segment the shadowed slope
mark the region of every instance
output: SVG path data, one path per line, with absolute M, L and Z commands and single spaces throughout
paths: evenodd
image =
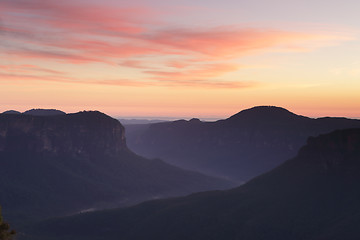
M 335 132 L 315 138 L 310 138 L 307 145 L 300 150 L 297 156 L 269 173 L 263 175 L 236 189 L 225 191 L 218 191 L 195 194 L 186 197 L 146 202 L 130 208 L 98 212 L 47 221 L 40 224 L 28 231 L 32 233 L 34 238 L 28 237 L 23 239 L 61 239 L 65 236 L 69 239 L 105 239 L 162 240 L 209 240 L 222 239 L 233 240 L 237 239 L 246 240 L 277 240 L 300 239 L 317 240 L 360 239 L 360 231 L 358 227 L 360 223 L 360 173 L 360 129 L 350 129 Z
M 3 212 L 6 218 L 11 222 L 21 223 L 46 217 L 70 214 L 87 209 L 122 206 L 132 204 L 147 199 L 187 194 L 192 192 L 213 189 L 227 188 L 234 185 L 225 181 L 209 177 L 193 172 L 183 170 L 165 163 L 159 160 L 151 160 L 143 158 L 131 152 L 126 145 L 123 126 L 116 120 L 99 112 L 83 112 L 74 114 L 51 116 L 14 115 L 0 115 L 0 203 L 3 207 Z

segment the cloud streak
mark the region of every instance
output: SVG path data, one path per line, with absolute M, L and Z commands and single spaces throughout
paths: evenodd
M 246 55 L 257 54 L 276 49 L 282 51 L 305 51 L 315 47 L 319 47 L 325 43 L 334 43 L 350 39 L 335 33 L 314 33 L 283 31 L 274 29 L 266 29 L 244 28 L 224 26 L 201 28 L 186 28 L 170 27 L 164 24 L 159 25 L 156 17 L 162 13 L 149 7 L 125 8 L 110 6 L 89 4 L 85 7 L 77 1 L 31 0 L 3 0 L 1 9 L 2 23 L 0 27 L 0 37 L 6 44 L 0 49 L 5 55 L 15 57 L 22 60 L 33 59 L 41 61 L 53 61 L 72 65 L 94 63 L 108 64 L 117 67 L 124 67 L 131 68 L 148 77 L 152 84 L 184 84 L 194 82 L 195 86 L 213 83 L 220 87 L 218 78 L 227 73 L 242 70 L 236 60 Z M 151 59 L 150 65 L 146 60 Z
M 198 54 L 211 59 L 237 58 L 257 51 L 262 51 L 277 47 L 292 50 L 295 46 L 303 47 L 316 43 L 325 41 L 334 42 L 350 39 L 336 34 L 326 33 L 308 33 L 285 31 L 270 29 L 246 29 L 224 26 L 219 27 L 197 30 L 199 29 L 175 29 L 157 32 L 146 37 L 147 40 L 156 44 L 167 46 L 173 49 L 175 53 L 187 55 L 193 53 Z
M 148 87 L 152 86 L 161 87 L 176 87 L 180 86 L 187 87 L 214 88 L 218 89 L 221 88 L 225 89 L 228 88 L 248 88 L 253 87 L 259 84 L 255 82 L 245 82 L 223 81 L 203 79 L 193 80 L 185 80 L 173 81 L 171 80 L 155 81 L 152 79 L 145 80 L 123 79 L 79 79 L 71 77 L 65 76 L 60 76 L 52 74 L 43 75 L 39 75 L 35 73 L 5 73 L 0 71 L 0 83 L 12 83 L 35 82 L 50 82 L 75 85 L 81 84 L 90 85 L 88 84 L 96 85 L 128 87 Z
M 197 64 L 195 67 L 191 68 L 182 69 L 181 71 L 177 70 L 178 71 L 146 71 L 146 73 L 153 75 L 154 79 L 171 81 L 175 82 L 179 80 L 185 81 L 183 80 L 196 80 L 207 79 L 216 77 L 220 76 L 225 73 L 235 71 L 241 68 L 237 65 L 233 64 Z
M 11 65 L 0 65 L 0 71 L 5 71 L 8 73 L 23 73 L 21 74 L 28 73 L 32 73 L 36 72 L 53 74 L 60 75 L 64 74 L 64 72 L 54 70 L 40 67 L 35 65 L 28 64 L 24 64 L 18 65 L 13 64 Z
M 132 34 L 142 32 L 143 30 L 141 18 L 155 14 L 148 8 L 121 8 L 102 5 L 95 5 L 88 2 L 86 7 L 82 4 L 75 1 L 33 0 L 2 0 L 2 14 L 6 15 L 16 22 L 24 23 L 23 20 L 30 20 L 29 25 L 37 24 L 49 28 L 54 28 L 60 31 L 72 31 L 84 33 L 94 33 L 103 35 Z

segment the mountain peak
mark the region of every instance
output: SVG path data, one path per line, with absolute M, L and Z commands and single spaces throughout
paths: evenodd
M 188 121 L 191 123 L 201 123 L 201 120 L 197 118 L 193 118 Z
M 21 112 L 14 110 L 9 110 L 2 113 L 3 114 L 21 114 Z
M 265 119 L 271 121 L 275 121 L 292 119 L 299 118 L 306 118 L 299 115 L 297 115 L 284 108 L 280 107 L 272 106 L 257 106 L 255 107 L 243 110 L 227 119 L 227 120 L 234 121 L 242 119 L 242 120 L 257 121 L 262 121 Z
M 68 114 L 66 115 L 68 116 L 76 118 L 86 118 L 102 120 L 107 120 L 115 122 L 119 122 L 119 121 L 107 115 L 106 114 L 99 111 L 82 111 L 80 112 Z
M 24 112 L 23 114 L 27 115 L 38 116 L 52 116 L 61 115 L 65 115 L 66 113 L 62 111 L 54 109 L 32 109 Z

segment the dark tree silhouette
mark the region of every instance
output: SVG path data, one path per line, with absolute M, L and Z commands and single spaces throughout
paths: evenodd
M 16 234 L 15 230 L 10 230 L 10 225 L 6 222 L 4 222 L 1 213 L 1 205 L 0 208 L 0 240 L 9 240 L 13 239 L 14 235 Z

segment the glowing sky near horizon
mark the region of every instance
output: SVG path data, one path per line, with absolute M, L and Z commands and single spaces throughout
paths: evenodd
M 0 0 L 0 112 L 11 109 L 22 111 L 32 108 L 54 108 L 69 112 L 85 110 L 99 110 L 111 115 L 122 117 L 138 116 L 220 118 L 227 117 L 243 109 L 258 105 L 272 105 L 284 107 L 295 113 L 314 117 L 331 116 L 360 117 L 360 18 L 358 13 L 360 2 L 353 0 L 315 0 L 311 1 L 279 0 L 247 0 L 243 1 L 187 0 L 135 0 L 131 1 L 105 0 L 62 0 Z

